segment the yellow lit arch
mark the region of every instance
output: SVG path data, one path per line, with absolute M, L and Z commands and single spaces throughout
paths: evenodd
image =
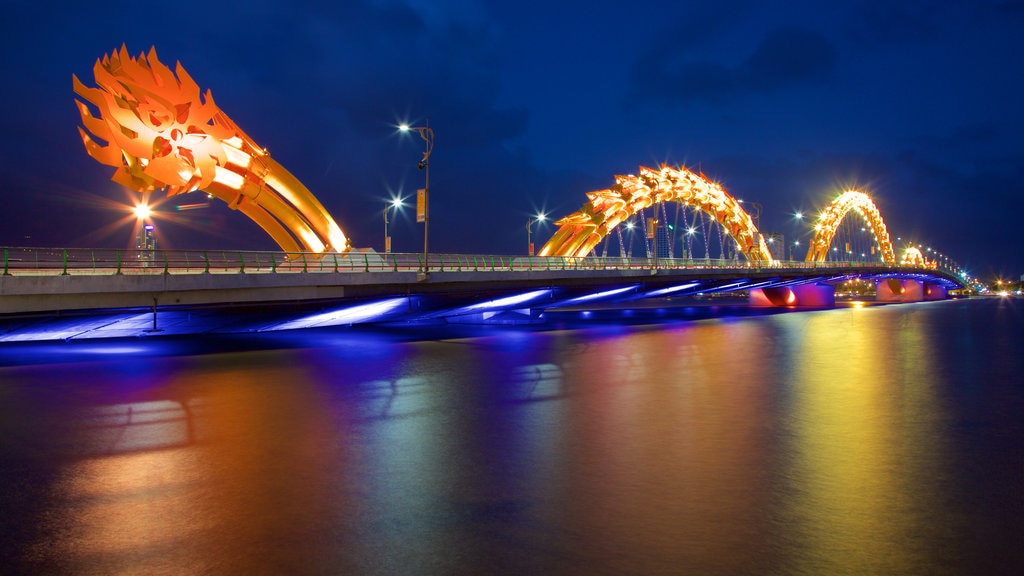
M 98 88 L 89 88 L 73 75 L 74 92 L 101 112 L 95 117 L 85 103 L 76 100 L 84 127 L 78 129 L 88 154 L 103 164 L 117 168 L 111 180 L 142 193 L 165 187 L 168 196 L 202 189 L 252 219 L 286 251 L 342 252 L 350 249 L 349 240 L 321 204 L 306 187 L 232 122 L 216 105 L 209 90 L 204 95 L 179 62 L 174 72 L 158 60 L 155 48 L 132 59 L 125 46 L 95 63 L 93 70 Z M 98 144 L 86 131 L 106 143 Z
M 881 250 L 882 260 L 887 264 L 896 265 L 895 252 L 884 222 L 879 211 L 869 196 L 859 191 L 847 191 L 838 196 L 819 216 L 819 220 L 815 227 L 815 234 L 811 242 L 806 259 L 809 262 L 821 262 L 825 261 L 831 244 L 839 225 L 851 210 L 857 213 L 866 220 L 877 243 Z
M 586 193 L 589 200 L 580 210 L 556 222 L 559 228 L 539 252 L 539 256 L 586 256 L 617 226 L 638 211 L 658 203 L 677 202 L 697 208 L 709 214 L 731 235 L 747 258 L 753 262 L 770 262 L 772 257 L 763 238 L 755 227 L 752 219 L 743 209 L 737 200 L 731 196 L 719 185 L 683 167 L 675 168 L 664 165 L 657 170 L 641 166 L 638 175 L 615 176 L 616 184 L 610 188 Z

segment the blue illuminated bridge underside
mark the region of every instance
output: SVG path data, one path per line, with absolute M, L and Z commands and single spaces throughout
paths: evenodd
M 942 295 L 964 287 L 955 275 L 945 270 L 854 263 L 775 263 L 757 266 L 744 261 L 575 258 L 523 258 L 488 256 L 432 256 L 426 274 L 417 255 L 355 255 L 323 260 L 289 257 L 252 262 L 249 255 L 213 259 L 205 253 L 185 266 L 164 256 L 104 266 L 53 258 L 43 267 L 38 259 L 18 267 L 7 265 L 0 279 L 0 342 L 213 333 L 244 333 L 376 323 L 396 324 L 459 323 L 507 324 L 543 322 L 546 311 L 642 305 L 643 300 L 721 293 L 800 294 L 802 287 L 830 290 L 837 283 L 856 278 L 878 283 L 911 281 L 941 290 Z M 783 299 L 777 305 L 802 305 Z

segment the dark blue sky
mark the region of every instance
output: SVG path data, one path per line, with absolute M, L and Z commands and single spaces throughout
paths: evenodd
M 154 47 L 167 65 L 179 61 L 230 117 L 314 192 L 357 246 L 383 247 L 381 210 L 392 193 L 411 199 L 424 176 L 416 168 L 423 142 L 395 132 L 394 124 L 429 120 L 437 135 L 431 167 L 431 252 L 525 253 L 525 219 L 541 208 L 556 218 L 579 209 L 588 191 L 613 185 L 613 175 L 664 162 L 698 167 L 735 196 L 763 204 L 762 230 L 795 234 L 791 213 L 823 206 L 840 188 L 854 186 L 873 195 L 893 236 L 915 237 L 947 253 L 976 273 L 1022 274 L 1024 150 L 1024 2 L 981 0 L 966 2 L 698 2 L 649 0 L 568 2 L 481 2 L 472 0 L 344 1 L 255 0 L 234 11 L 217 2 L 24 2 L 6 8 L 0 28 L 4 73 L 0 183 L 5 204 L 0 219 L 1 245 L 120 247 L 128 245 L 129 227 L 112 227 L 122 215 L 107 201 L 127 203 L 126 191 L 108 180 L 113 170 L 90 159 L 79 141 L 71 73 L 93 86 L 93 61 L 125 43 L 134 55 Z M 274 249 L 275 245 L 253 222 L 221 205 L 176 214 L 179 224 L 163 223 L 164 247 Z M 422 229 L 409 208 L 392 223 L 395 251 L 422 250 Z

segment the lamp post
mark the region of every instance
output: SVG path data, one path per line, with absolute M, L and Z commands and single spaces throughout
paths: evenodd
M 528 255 L 533 257 L 535 252 L 534 248 L 534 244 L 532 240 L 532 226 L 535 222 L 538 223 L 546 221 L 546 214 L 540 213 L 534 217 L 528 218 L 527 225 L 526 225 L 528 241 Z
M 424 277 L 429 273 L 428 260 L 429 205 L 429 158 L 431 154 L 434 142 L 434 132 L 429 126 L 429 120 L 425 120 L 425 126 L 413 127 L 403 123 L 399 128 L 403 133 L 414 129 L 425 142 L 425 150 L 422 158 L 418 163 L 418 168 L 425 171 L 425 188 L 418 191 L 417 202 L 417 221 L 424 222 L 424 247 L 423 270 Z
M 795 221 L 798 222 L 798 238 L 800 233 L 800 226 L 803 222 L 804 215 L 803 212 L 798 210 L 793 215 Z M 790 254 L 790 261 L 796 261 L 796 250 L 799 245 L 799 240 L 795 240 L 793 244 Z
M 393 209 L 397 210 L 398 208 L 402 206 L 402 200 L 399 198 L 394 198 L 390 203 L 386 204 L 383 211 L 384 233 L 385 244 L 384 247 L 384 253 L 391 253 L 391 238 L 388 231 L 389 219 L 389 211 Z

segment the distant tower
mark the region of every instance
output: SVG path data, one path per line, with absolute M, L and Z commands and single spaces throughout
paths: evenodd
M 786 247 L 785 242 L 785 237 L 782 233 L 776 232 L 770 232 L 765 235 L 765 240 L 772 258 L 775 260 L 785 260 L 785 251 Z
M 136 237 L 136 243 L 137 257 L 144 265 L 153 261 L 155 256 L 156 244 L 156 239 L 154 229 L 154 225 L 150 223 L 146 223 L 139 232 Z

